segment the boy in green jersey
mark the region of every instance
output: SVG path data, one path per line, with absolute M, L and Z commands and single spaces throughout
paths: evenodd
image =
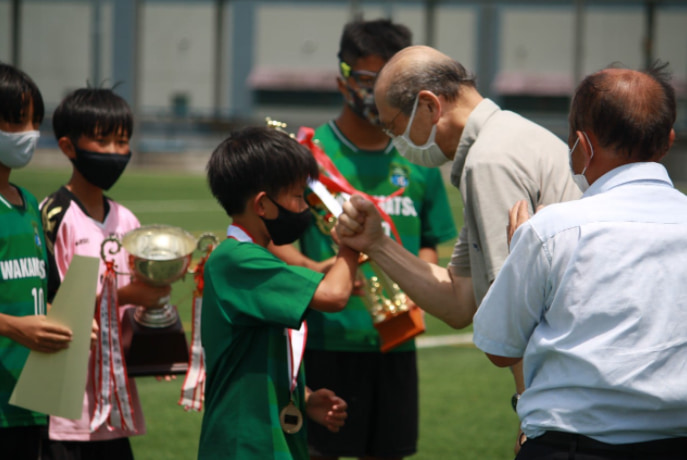
M 52 324 L 46 320 L 47 264 L 44 236 L 37 201 L 31 193 L 9 181 L 12 169 L 23 167 L 31 160 L 39 135 L 38 128 L 44 116 L 44 105 L 39 89 L 29 76 L 14 67 L 0 63 L 0 370 L 0 442 L 3 458 L 20 459 L 39 459 L 41 432 L 47 421 L 46 416 L 8 404 L 8 401 L 31 349 L 48 353 L 66 349 L 71 339 L 71 331 L 65 327 Z
M 310 223 L 311 215 L 304 197 L 307 181 L 318 177 L 318 166 L 309 150 L 285 134 L 269 128 L 252 127 L 234 132 L 214 150 L 207 166 L 208 181 L 213 194 L 232 219 L 227 239 L 215 249 L 205 265 L 202 319 L 202 337 L 207 368 L 205 406 L 198 459 L 308 459 L 304 414 L 335 433 L 342 426 L 346 417 L 347 403 L 324 387 L 313 392 L 306 388 L 301 363 L 308 330 L 304 321 L 311 310 L 334 312 L 344 309 L 351 293 L 358 264 L 359 253 L 343 246 L 326 275 L 301 267 L 289 266 L 266 250 L 268 243 L 283 244 L 295 241 Z
M 411 44 L 411 32 L 406 26 L 383 19 L 369 21 L 355 20 L 345 26 L 340 38 L 338 87 L 344 101 L 339 116 L 316 128 L 314 137 L 340 174 L 357 190 L 379 199 L 380 205 L 391 219 L 404 248 L 427 262 L 438 262 L 437 245 L 455 238 L 456 231 L 440 171 L 413 164 L 401 156 L 380 126 L 373 93 L 376 76 L 392 55 Z M 315 424 L 309 427 L 308 439 L 313 460 L 352 457 L 370 459 L 398 459 L 414 454 L 417 449 L 419 415 L 417 359 L 414 340 L 410 340 L 385 353 L 381 352 L 381 339 L 368 310 L 362 288 L 355 292 L 344 311 L 337 315 L 315 312 L 309 317 L 310 337 L 305 355 L 307 380 L 315 386 L 330 387 L 350 403 L 348 424 L 335 436 Z M 299 250 L 292 246 L 270 246 L 271 251 L 287 262 L 321 271 L 325 270 L 333 254 L 332 239 L 325 226 L 312 225 L 301 236 Z M 375 274 L 366 263 L 361 270 L 369 282 Z M 385 233 L 391 234 L 391 226 L 385 221 Z M 345 193 L 336 197 L 343 202 Z

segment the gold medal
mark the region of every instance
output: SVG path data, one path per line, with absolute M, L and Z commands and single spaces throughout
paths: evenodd
M 303 422 L 303 417 L 301 412 L 291 401 L 281 410 L 279 418 L 281 426 L 284 432 L 291 434 L 297 433 L 301 429 Z

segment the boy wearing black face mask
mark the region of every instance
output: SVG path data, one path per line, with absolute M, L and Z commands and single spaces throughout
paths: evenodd
M 254 127 L 234 132 L 214 150 L 207 166 L 208 181 L 213 194 L 232 219 L 227 239 L 214 250 L 205 265 L 201 332 L 207 368 L 204 413 L 198 459 L 262 459 L 269 458 L 308 459 L 305 415 L 335 433 L 342 426 L 347 415 L 347 404 L 330 390 L 322 388 L 312 391 L 305 387 L 301 358 L 307 337 L 306 316 L 311 310 L 335 312 L 344 309 L 352 290 L 359 254 L 347 247 L 341 248 L 330 270 L 324 275 L 303 267 L 289 266 L 265 249 L 270 241 L 286 244 L 296 240 L 309 222 L 309 211 L 304 196 L 307 181 L 318 177 L 318 166 L 309 150 L 285 134 L 272 129 Z
M 73 92 L 60 103 L 53 116 L 53 127 L 60 149 L 73 165 L 72 175 L 68 183 L 46 198 L 41 204 L 42 219 L 45 230 L 49 261 L 51 270 L 48 282 L 48 298 L 52 300 L 75 254 L 100 257 L 101 241 L 113 234 L 120 237 L 127 232 L 140 226 L 138 219 L 127 208 L 105 196 L 103 192 L 115 183 L 125 168 L 131 156 L 129 143 L 133 127 L 132 113 L 127 103 L 109 89 L 82 88 Z M 95 353 L 92 352 L 82 414 L 79 421 L 50 416 L 49 425 L 50 440 L 44 443 L 43 459 L 66 460 L 86 458 L 113 459 L 133 459 L 133 454 L 127 437 L 145 433 L 143 416 L 134 381 L 130 380 L 126 389 L 131 404 L 124 410 L 131 412 L 134 427 L 124 424 L 120 427 L 109 418 L 103 423 L 93 422 L 95 403 L 99 395 L 93 378 Z M 123 309 L 131 305 L 155 307 L 170 294 L 170 287 L 151 287 L 126 275 L 117 275 L 117 301 L 110 307 Z M 121 251 L 113 256 L 116 267 L 128 267 L 126 251 Z M 103 341 L 101 334 L 118 335 L 114 329 L 100 332 L 98 340 Z M 104 274 L 105 264 L 101 260 L 100 273 Z M 102 289 L 102 280 L 99 276 L 98 295 Z
M 43 119 L 44 111 L 43 99 L 37 86 L 28 75 L 12 66 L 0 62 L 0 359 L 0 442 L 3 458 L 39 458 L 40 440 L 47 421 L 46 415 L 10 405 L 8 401 L 31 349 L 49 354 L 66 348 L 71 340 L 71 332 L 67 328 L 46 322 L 47 258 L 37 199 L 24 188 L 10 183 L 11 170 L 27 165 L 32 158 L 39 135 L 38 128 Z

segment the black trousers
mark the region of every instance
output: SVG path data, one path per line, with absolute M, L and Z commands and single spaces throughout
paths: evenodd
M 548 431 L 543 435 L 536 438 L 528 439 L 523 445 L 515 460 L 669 460 L 687 460 L 687 438 L 673 438 L 630 444 L 607 444 L 579 434 Z

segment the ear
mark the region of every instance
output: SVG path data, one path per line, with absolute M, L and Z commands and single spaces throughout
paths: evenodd
M 264 203 L 264 202 L 269 200 L 267 196 L 266 192 L 262 191 L 256 194 L 251 200 L 251 205 L 255 214 L 261 217 L 265 217 L 266 213 L 266 209 Z
M 349 94 L 348 93 L 348 89 L 345 81 L 342 76 L 338 75 L 336 79 L 337 83 L 337 87 L 339 91 L 340 92 L 345 95 Z
M 60 149 L 68 158 L 72 159 L 76 158 L 75 148 L 71 140 L 68 137 L 64 136 L 58 139 L 58 145 Z
M 428 90 L 423 90 L 419 92 L 420 103 L 424 103 L 427 104 L 429 112 L 431 113 L 432 119 L 432 123 L 435 124 L 437 123 L 441 115 L 441 103 L 438 96 L 432 92 Z
M 593 133 L 586 133 L 579 130 L 575 133 L 579 141 L 579 145 L 583 154 L 585 158 L 585 165 L 589 165 L 592 156 L 595 149 L 593 143 L 596 143 L 596 139 Z

